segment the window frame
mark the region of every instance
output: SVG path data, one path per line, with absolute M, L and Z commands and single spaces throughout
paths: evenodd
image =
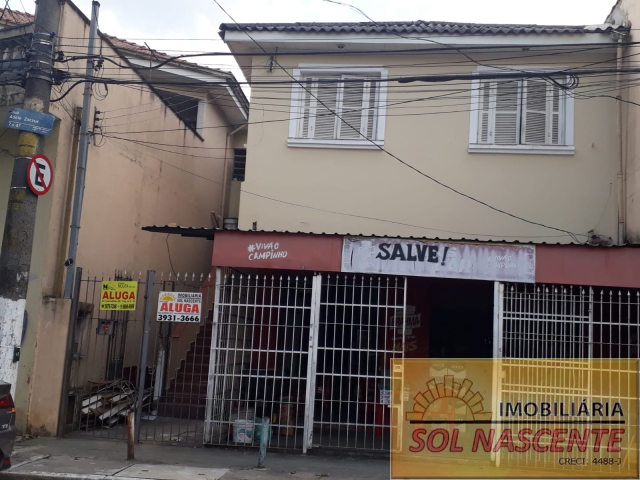
M 232 181 L 239 182 L 244 182 L 246 178 L 246 164 L 247 148 L 233 148 L 233 153 L 234 151 L 233 158 Z M 239 164 L 238 158 L 240 157 L 243 159 L 241 163 L 242 175 L 236 175 L 236 171 L 238 170 L 238 162 Z M 239 152 L 244 152 L 244 155 L 239 155 Z M 236 178 L 240 176 L 242 178 Z
M 479 135 L 479 128 L 481 121 L 481 96 L 480 88 L 482 79 L 473 79 L 471 83 L 471 92 L 469 138 L 468 153 L 475 153 L 535 154 L 544 155 L 571 155 L 575 154 L 574 135 L 574 96 L 566 91 L 560 110 L 559 131 L 564 135 L 564 141 L 562 145 L 548 145 L 519 143 L 513 145 L 480 143 Z M 512 69 L 533 72 L 556 71 L 566 68 L 561 66 L 550 67 L 508 66 Z M 492 67 L 478 67 L 473 74 L 504 72 L 504 69 Z M 519 104 L 518 109 L 519 121 L 525 114 L 523 104 Z M 521 142 L 522 128 L 522 123 L 517 130 Z M 489 114 L 495 117 L 495 106 Z M 491 97 L 490 102 L 495 105 L 495 100 Z M 524 85 L 520 84 L 518 89 L 524 89 Z
M 375 150 L 384 145 L 384 137 L 386 121 L 387 86 L 388 70 L 378 65 L 348 65 L 326 64 L 300 64 L 293 72 L 294 79 L 304 84 L 304 78 L 319 75 L 339 75 L 343 77 L 368 75 L 379 76 L 377 96 L 377 108 L 375 126 L 375 134 L 371 140 L 363 139 L 326 139 L 300 138 L 300 133 L 302 129 L 303 118 L 301 113 L 304 107 L 304 91 L 301 85 L 295 82 L 292 87 L 289 130 L 287 144 L 290 147 L 317 148 L 360 149 L 371 149 Z M 343 89 L 342 84 L 339 88 L 337 102 L 340 101 Z M 338 121 L 336 116 L 336 128 L 339 129 Z

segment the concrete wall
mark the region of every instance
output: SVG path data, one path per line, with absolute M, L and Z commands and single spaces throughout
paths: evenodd
M 96 137 L 97 145 L 90 146 L 77 264 L 92 275 L 113 275 L 115 270 L 140 271 L 155 269 L 158 273 L 171 271 L 165 235 L 140 231 L 146 225 L 176 224 L 208 227 L 213 226 L 211 212 L 221 212 L 224 161 L 233 155 L 224 149 L 228 129 L 227 122 L 215 104 L 207 103 L 203 138 L 199 138 L 147 87 L 109 86 L 108 96 L 102 100 L 94 99 L 93 105 L 101 112 L 103 132 L 117 137 L 179 146 L 142 145 L 119 139 Z M 51 113 L 60 118 L 58 137 L 46 139 L 56 176 L 52 190 L 39 200 L 32 266 L 32 280 L 27 301 L 29 318 L 19 368 L 16 399 L 19 427 L 47 433 L 56 431 L 61 375 L 51 375 L 52 371 L 61 372 L 68 311 L 54 300 L 61 293 L 55 281 L 60 275 L 67 249 L 65 241 L 69 226 L 64 214 L 73 202 L 68 192 L 75 168 L 72 156 L 74 109 L 82 105 L 82 87 L 77 87 L 63 101 L 52 104 Z M 168 240 L 174 270 L 181 272 L 210 273 L 211 241 L 171 236 Z M 73 7 L 66 3 L 59 35 L 65 39 L 73 39 L 75 52 L 85 52 L 87 39 L 89 27 Z M 0 160 L 0 205 L 6 205 L 12 160 L 3 156 Z M 120 78 L 139 78 L 130 70 L 109 70 L 105 75 L 116 75 Z M 1 144 L 15 147 L 14 132 L 7 132 Z M 84 71 L 85 61 L 68 63 L 71 71 Z M 118 55 L 103 41 L 102 53 L 113 58 Z M 67 89 L 68 84 L 52 93 L 54 98 Z M 4 224 L 4 209 L 0 209 L 0 226 Z M 48 400 L 45 409 L 39 399 Z
M 623 165 L 625 189 L 626 227 L 626 235 L 629 243 L 640 243 L 640 157 L 640 141 L 638 134 L 640 127 L 640 113 L 636 104 L 640 103 L 640 91 L 632 85 L 628 85 L 621 89 L 621 98 L 625 101 L 620 105 L 621 115 L 623 155 L 622 161 Z M 608 21 L 631 26 L 631 30 L 625 42 L 637 42 L 640 38 L 638 31 L 640 24 L 640 2 L 636 0 L 620 0 L 612 11 Z M 630 45 L 621 50 L 622 68 L 638 68 L 635 59 L 640 52 L 640 47 L 636 45 Z M 630 81 L 634 81 L 637 75 L 623 75 L 621 79 L 625 85 Z
M 460 196 L 419 175 L 382 151 L 306 148 L 291 148 L 287 146 L 291 89 L 287 86 L 275 88 L 253 86 L 248 143 L 247 171 L 240 207 L 240 229 L 250 229 L 254 221 L 259 229 L 364 234 L 559 242 L 571 242 L 572 238 L 560 232 L 529 224 L 494 211 Z M 616 102 L 608 98 L 575 99 L 575 154 L 567 156 L 468 153 L 470 84 L 411 84 L 403 87 L 389 82 L 388 103 L 393 103 L 449 93 L 450 97 L 392 107 L 387 112 L 384 148 L 406 162 L 446 184 L 492 205 L 535 222 L 582 234 L 592 231 L 616 239 L 616 170 L 619 148 L 616 125 Z M 305 57 L 287 56 L 285 64 L 291 69 L 301 64 L 381 65 L 388 68 L 389 77 L 418 74 L 469 73 L 477 68 L 460 56 L 352 56 L 342 55 Z M 539 65 L 574 66 L 615 60 L 615 49 L 595 54 L 531 58 L 531 63 Z M 253 81 L 291 80 L 280 70 L 269 71 L 263 68 L 264 58 L 256 57 Z M 527 66 L 527 59 L 501 60 L 499 54 L 483 55 L 473 53 L 476 60 L 492 64 Z M 581 88 L 588 90 L 591 82 L 613 80 L 601 77 L 596 80 L 581 79 Z M 525 53 L 511 51 L 511 57 L 522 57 Z M 263 198 L 264 196 L 283 201 L 287 204 Z M 460 93 L 450 94 L 459 87 Z M 430 65 L 418 68 L 416 64 Z

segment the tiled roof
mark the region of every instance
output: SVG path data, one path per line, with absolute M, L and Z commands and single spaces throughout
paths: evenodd
M 168 54 L 158 51 L 154 49 L 150 49 L 143 45 L 141 45 L 113 36 L 106 34 L 102 35 L 109 40 L 113 44 L 113 48 L 127 50 L 138 54 L 147 56 L 151 54 L 153 57 L 164 60 L 171 58 Z
M 465 35 L 512 35 L 535 34 L 573 34 L 623 32 L 628 31 L 624 26 L 605 25 L 583 26 L 504 24 L 483 24 L 425 21 L 420 20 L 409 22 L 361 22 L 279 23 L 256 23 L 234 24 L 224 23 L 219 26 L 223 36 L 225 31 L 288 32 L 315 33 L 380 33 L 403 34 L 442 34 Z
M 0 16 L 2 16 L 0 22 L 4 23 L 25 24 L 30 23 L 34 21 L 34 16 L 28 13 L 7 9 L 5 13 L 5 9 L 0 9 Z
M 157 59 L 164 60 L 171 58 L 168 54 L 152 49 L 151 50 L 145 46 L 141 45 L 103 33 L 102 35 L 111 42 L 114 48 L 119 49 L 126 50 L 133 53 L 147 56 L 151 55 Z M 18 24 L 24 24 L 34 22 L 34 16 L 27 13 L 7 9 L 0 23 Z M 176 62 L 180 62 L 192 66 L 198 66 L 195 63 L 180 59 L 177 59 Z M 228 75 L 229 72 L 217 69 L 212 69 L 208 67 L 202 67 Z M 0 17 L 4 10 L 0 8 Z

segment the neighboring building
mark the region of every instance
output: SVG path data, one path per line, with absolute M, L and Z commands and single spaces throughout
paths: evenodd
M 618 42 L 629 32 L 625 25 L 562 26 L 453 24 L 421 22 L 367 23 L 223 24 L 220 31 L 253 88 L 240 206 L 239 231 L 152 225 L 143 230 L 214 238 L 212 262 L 217 271 L 207 392 L 204 443 L 237 445 L 236 429 L 257 416 L 273 420 L 272 447 L 297 449 L 338 448 L 388 452 L 391 444 L 391 358 L 446 358 L 549 359 L 638 358 L 640 347 L 640 250 L 625 247 L 625 208 L 619 197 L 620 134 L 617 103 L 608 94 L 617 87 Z M 478 392 L 495 407 L 508 389 L 520 389 L 517 380 L 494 377 L 494 390 Z M 575 391 L 544 390 L 545 396 L 579 402 L 590 395 L 588 386 L 575 383 Z M 539 456 L 515 459 L 504 454 L 502 463 L 541 467 Z M 465 374 L 443 360 L 442 370 L 463 379 Z M 399 82 L 415 76 L 432 77 L 411 83 Z M 583 74 L 588 68 L 604 70 L 596 76 Z M 539 72 L 561 72 L 548 81 Z M 505 211 L 494 211 L 473 198 Z
M 640 101 L 640 94 L 634 83 L 637 73 L 630 73 L 620 75 L 621 88 L 614 92 L 609 92 L 609 95 L 621 98 L 618 122 L 622 127 L 621 136 L 622 154 L 620 158 L 620 168 L 621 173 L 619 181 L 623 188 L 619 195 L 623 200 L 624 212 L 627 222 L 627 239 L 629 243 L 640 244 L 640 179 L 637 174 L 640 168 L 640 146 L 638 138 L 638 132 L 640 128 L 638 105 Z M 639 38 L 637 29 L 640 24 L 640 2 L 633 0 L 618 0 L 612 9 L 607 22 L 629 28 L 629 32 L 620 43 L 618 55 L 620 68 L 630 70 L 638 69 L 635 59 L 640 50 L 637 44 Z
M 229 207 L 231 194 L 234 149 L 244 149 L 249 105 L 232 73 L 175 60 L 152 70 L 131 69 L 133 65 L 147 65 L 168 56 L 101 33 L 99 41 L 100 52 L 106 59 L 97 75 L 117 79 L 131 79 L 136 85 L 95 85 L 92 112 L 93 141 L 89 153 L 77 262 L 91 278 L 136 278 L 147 270 L 171 273 L 175 284 L 175 273 L 209 274 L 210 241 L 160 237 L 139 231 L 141 226 L 157 223 L 187 224 L 210 227 L 222 226 L 226 216 L 239 216 Z M 53 189 L 39 199 L 27 305 L 28 322 L 2 326 L 2 378 L 14 384 L 18 424 L 25 431 L 55 435 L 69 320 L 70 300 L 61 299 L 77 158 L 78 126 L 82 104 L 82 85 L 74 88 L 62 98 L 74 80 L 53 87 L 52 96 L 51 113 L 57 117 L 53 135 L 46 140 L 46 152 L 54 167 Z M 84 73 L 86 59 L 74 60 L 69 57 L 86 55 L 90 22 L 71 1 L 64 3 L 56 49 L 64 63 L 55 63 L 58 70 Z M 33 16 L 8 10 L 0 22 L 8 26 L 0 31 L 3 48 L 3 68 L 21 75 L 19 60 L 24 61 L 24 48 L 30 46 Z M 79 353 L 74 357 L 74 369 L 81 362 L 90 373 L 87 380 L 98 382 L 114 378 L 109 362 L 114 361 L 120 371 L 131 363 L 137 364 L 140 342 L 128 344 L 126 353 L 115 346 L 118 336 L 110 345 L 108 354 L 99 352 L 91 359 Z M 0 86 L 0 121 L 3 127 L 9 110 L 23 103 L 21 86 Z M 12 168 L 11 156 L 4 155 L 0 161 L 0 205 L 6 205 Z M 1 128 L 0 146 L 4 152 L 15 153 L 18 131 Z M 83 290 L 80 309 L 95 322 L 112 312 L 99 312 Z M 21 347 L 19 363 L 12 361 L 13 347 Z M 0 226 L 4 225 L 5 207 L 0 208 Z M 126 336 L 129 319 L 120 318 Z M 80 332 L 80 316 L 73 328 Z M 96 342 L 111 337 L 91 337 Z M 15 59 L 16 65 L 8 65 L 7 59 Z M 182 349 L 189 348 L 183 337 Z M 178 85 L 189 81 L 190 87 Z M 82 289 L 89 290 L 88 280 Z

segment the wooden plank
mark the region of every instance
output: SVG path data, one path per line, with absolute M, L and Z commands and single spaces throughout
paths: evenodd
M 117 414 L 121 411 L 131 406 L 131 402 L 127 401 L 123 402 L 122 402 L 109 410 L 98 417 L 101 420 L 103 420 Z
M 103 403 L 101 402 L 99 402 L 94 405 L 91 405 L 86 407 L 82 409 L 82 413 L 86 415 L 90 413 L 89 412 L 99 408 L 102 407 Z

